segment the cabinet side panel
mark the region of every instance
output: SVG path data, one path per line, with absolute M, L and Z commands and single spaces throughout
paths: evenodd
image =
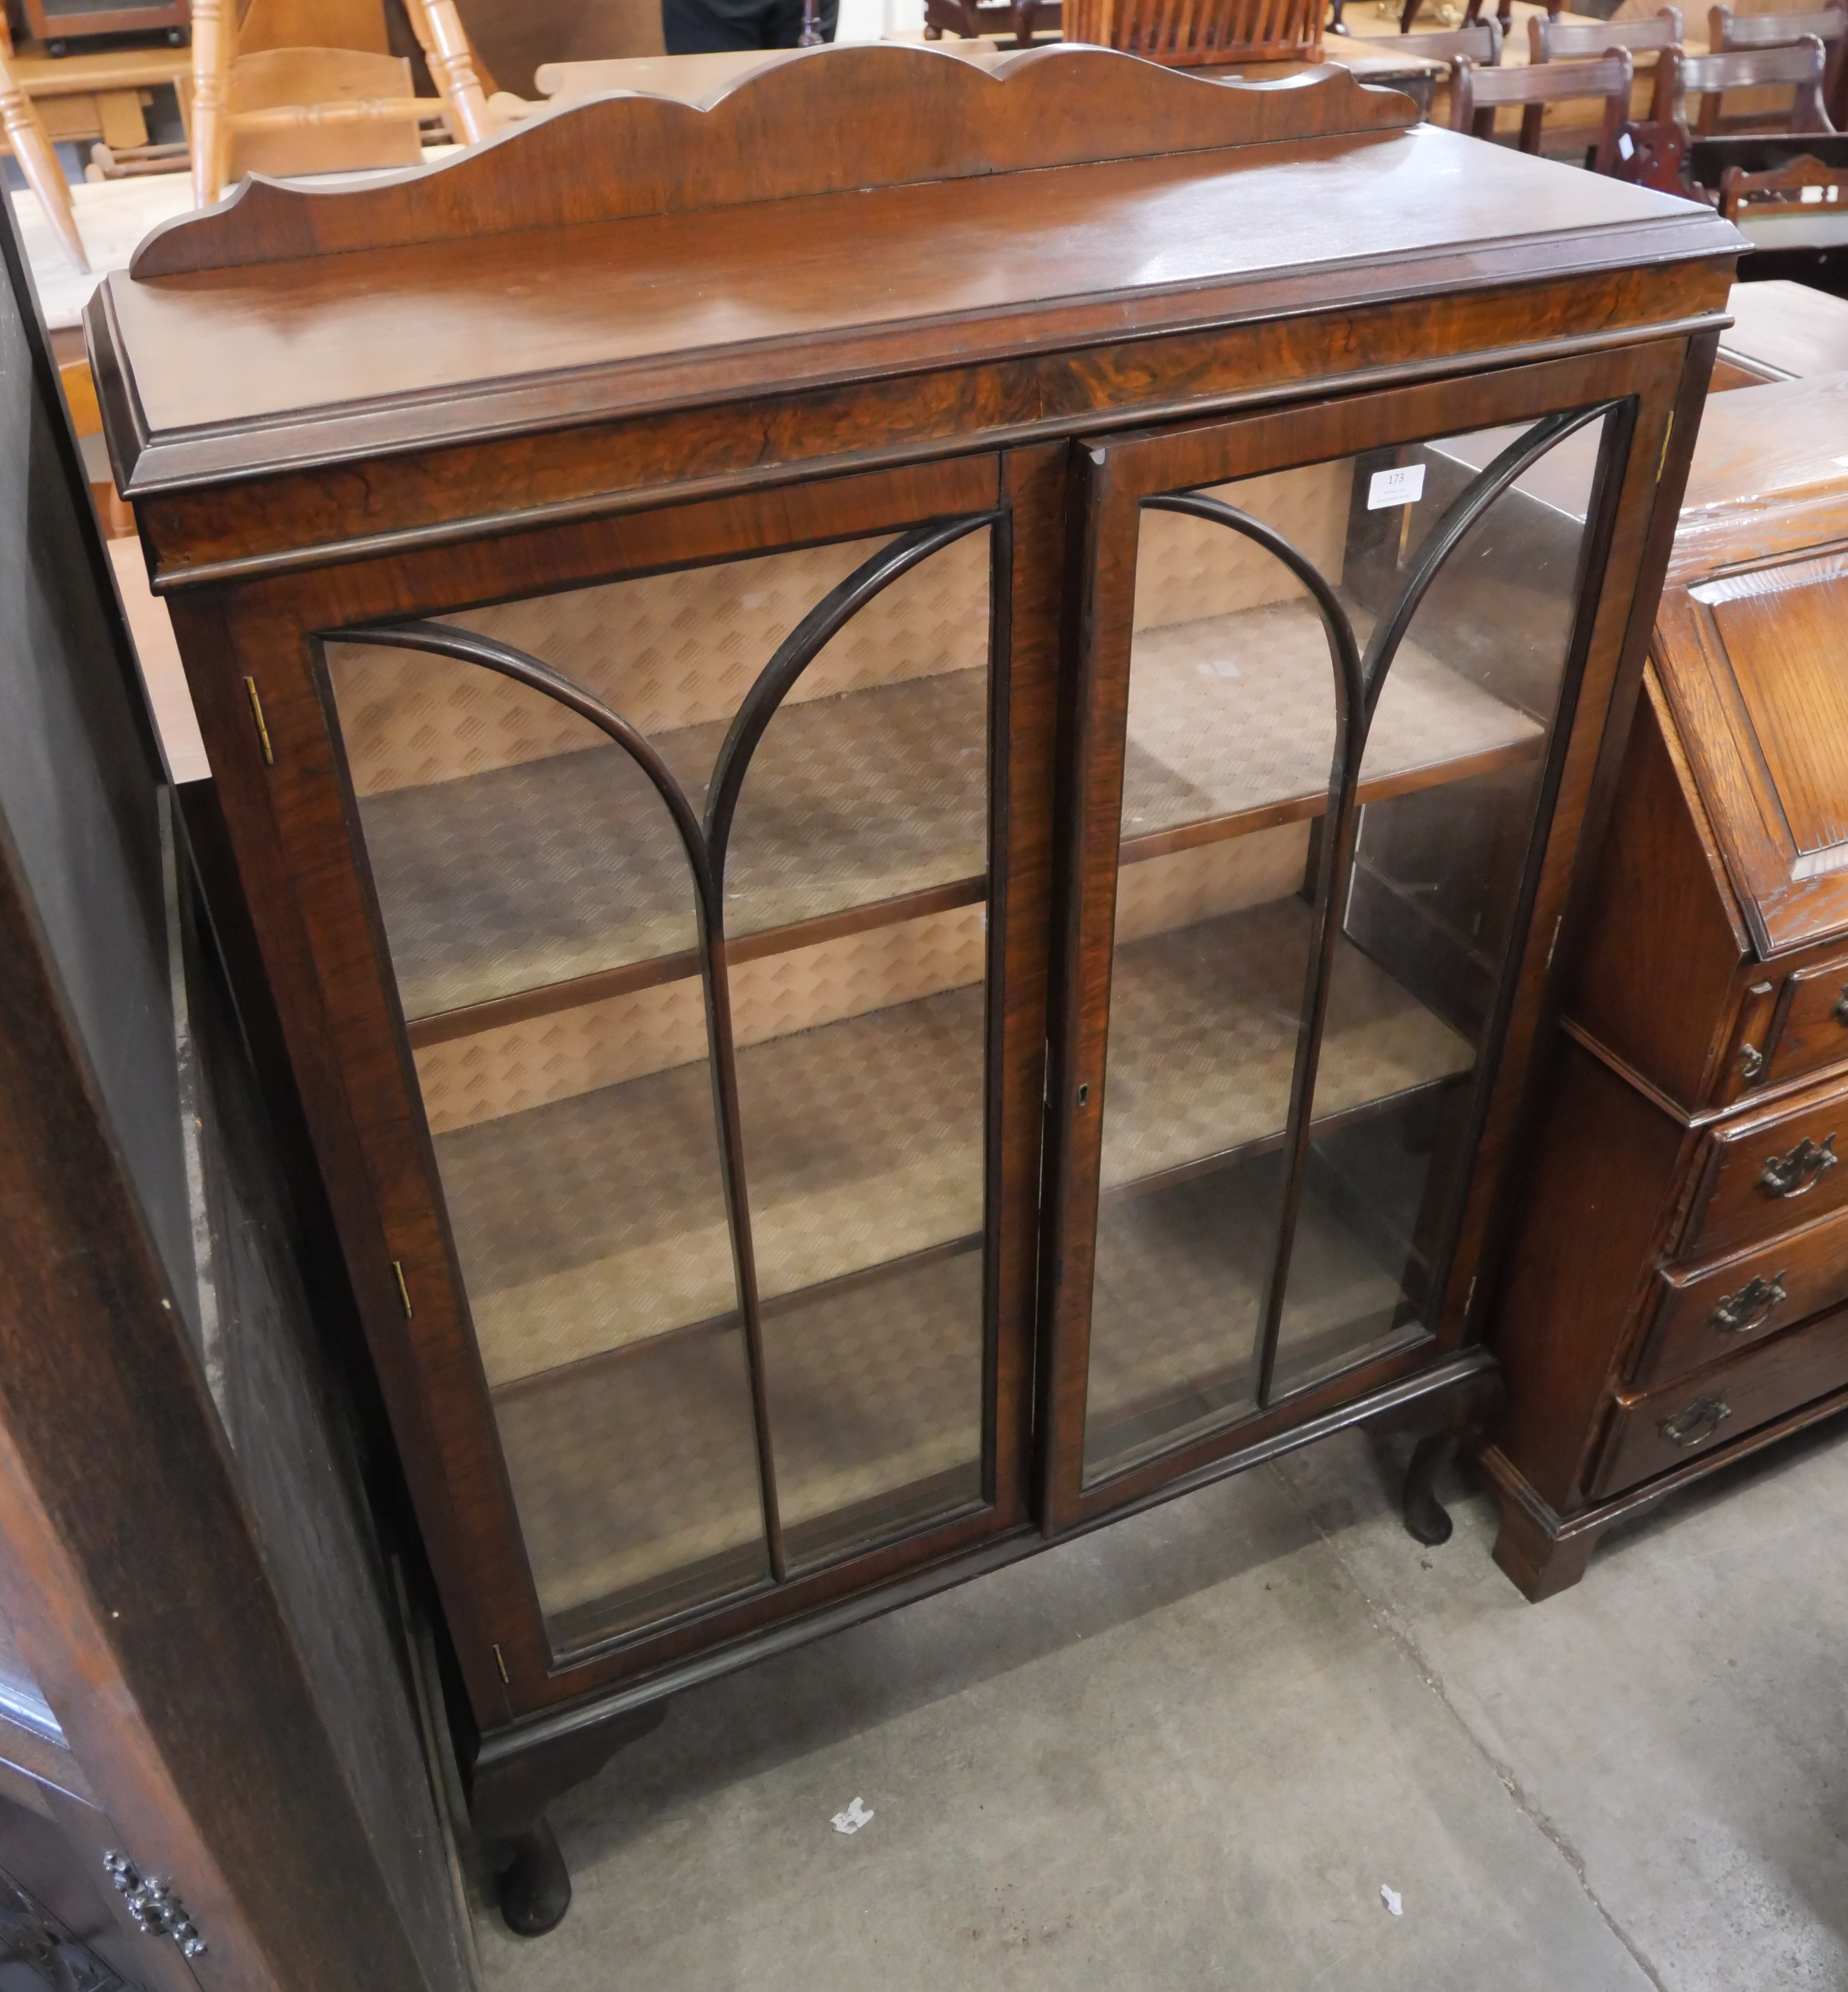
M 1684 1134 L 1676 1124 L 1580 1047 L 1568 1041 L 1560 1045 L 1534 1153 L 1527 1209 L 1510 1257 L 1491 1335 L 1508 1377 L 1508 1409 L 1495 1441 L 1546 1501 L 1563 1513 L 1574 1506 L 1580 1467 L 1615 1369 L 1642 1276 L 1651 1268 L 1658 1233 L 1676 1184 Z
M 1567 1012 L 1603 1044 L 1689 1112 L 1699 1106 L 1707 1086 L 1716 1037 L 1729 1023 L 1733 979 L 1747 951 L 1705 833 L 1704 817 L 1667 736 L 1668 716 L 1652 677 L 1628 745 L 1612 822 L 1606 837 Z
M 341 1351 L 352 1340 L 343 1322 L 338 1342 L 315 1315 L 300 1274 L 305 1243 L 274 1162 L 274 1141 L 220 963 L 206 934 L 187 934 L 186 998 L 202 1194 L 196 1217 L 209 1323 L 207 1378 L 236 1457 L 249 1516 L 326 1731 L 386 1884 L 433 1985 L 465 1990 L 476 1983 L 430 1771 L 424 1759 L 401 1619 L 373 1516 Z

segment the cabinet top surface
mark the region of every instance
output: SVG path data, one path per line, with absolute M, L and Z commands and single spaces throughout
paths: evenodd
M 1848 373 L 1718 394 L 1704 413 L 1657 632 L 1656 659 L 1692 770 L 1758 946 L 1768 954 L 1848 931 Z
M 1677 531 L 1672 574 L 1689 580 L 1786 547 L 1818 544 L 1834 535 L 1827 520 L 1792 515 L 1783 520 L 1775 541 L 1766 538 L 1778 516 L 1819 501 L 1825 504 L 1848 498 L 1848 371 L 1839 371 L 1712 395 L 1705 406 Z M 1741 291 L 1781 286 L 1738 286 Z
M 1774 280 L 1735 284 L 1727 305 L 1735 324 L 1723 338 L 1721 350 L 1775 374 L 1790 378 L 1804 378 L 1848 368 L 1848 300 L 1790 280 Z
M 251 182 L 226 206 L 152 237 L 91 306 L 91 340 L 133 384 L 135 438 L 111 435 L 122 468 L 124 444 L 268 428 L 267 467 L 326 455 L 334 411 L 417 401 L 422 436 L 488 433 L 497 384 L 570 376 L 558 414 L 575 421 L 1216 322 L 1245 315 L 1733 252 L 1737 239 L 1707 210 L 1429 127 L 1404 128 L 1409 104 L 1333 71 L 1268 87 L 1213 84 L 1088 49 L 1035 53 L 989 73 L 918 50 L 845 49 L 761 70 L 704 110 L 633 95 L 579 104 L 455 160 L 371 189 L 314 193 Z M 831 79 L 851 113 L 807 163 L 783 156 Z M 906 109 L 922 79 L 936 130 L 890 135 L 863 128 L 867 118 Z M 544 188 L 602 152 L 615 192 Z M 191 452 L 196 476 L 253 469 L 247 450 Z M 308 424 L 321 433 L 294 449 L 281 433 Z

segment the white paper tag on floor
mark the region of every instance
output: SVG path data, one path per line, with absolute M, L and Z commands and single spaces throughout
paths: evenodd
M 1400 1895 L 1388 1885 L 1382 1884 L 1379 1891 L 1381 1898 L 1389 1913 L 1396 1918 L 1403 1915 L 1403 1899 Z
M 862 1798 L 857 1795 L 845 1810 L 834 1815 L 831 1822 L 834 1830 L 844 1835 L 851 1835 L 871 1822 L 875 1816 L 874 1812 L 865 1806 Z
M 1416 464 L 1373 472 L 1369 485 L 1368 509 L 1373 510 L 1419 502 L 1422 496 L 1426 466 Z

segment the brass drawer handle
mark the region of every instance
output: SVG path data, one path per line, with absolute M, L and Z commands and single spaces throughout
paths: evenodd
M 1787 1154 L 1774 1155 L 1765 1161 L 1758 1180 L 1761 1186 L 1777 1197 L 1787 1199 L 1802 1195 L 1813 1187 L 1823 1173 L 1836 1166 L 1840 1158 L 1834 1153 L 1835 1134 L 1831 1133 L 1819 1146 L 1805 1136 Z
M 1775 1309 L 1789 1298 L 1783 1283 L 1787 1272 L 1781 1271 L 1768 1279 L 1756 1275 L 1737 1291 L 1723 1297 L 1709 1315 L 1710 1325 L 1724 1335 L 1745 1335 L 1764 1325 Z
M 1765 1053 L 1758 1047 L 1748 1042 L 1742 1045 L 1739 1059 L 1739 1066 L 1743 1080 L 1748 1083 L 1755 1081 L 1762 1075 L 1767 1063 Z M 1844 1001 L 1848 1001 L 1848 994 L 1845 994 Z
M 1838 1022 L 1848 1027 L 1848 984 L 1843 984 L 1842 994 L 1833 1008 L 1831 1013 Z
M 1701 1397 L 1679 1414 L 1659 1422 L 1658 1429 L 1662 1436 L 1676 1446 L 1685 1448 L 1700 1445 L 1713 1435 L 1722 1423 L 1732 1415 L 1731 1407 L 1722 1398 Z

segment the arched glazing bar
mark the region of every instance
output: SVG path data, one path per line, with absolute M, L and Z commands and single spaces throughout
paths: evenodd
M 1362 652 L 1351 619 L 1333 588 L 1311 560 L 1275 528 L 1219 498 L 1198 493 L 1162 494 L 1142 500 L 1144 509 L 1178 513 L 1216 524 L 1267 549 L 1305 586 L 1324 628 L 1334 672 L 1338 721 L 1314 889 L 1315 939 L 1309 957 L 1284 1141 L 1284 1172 L 1275 1244 L 1260 1314 L 1256 1403 L 1263 1410 L 1272 1403 L 1286 1288 L 1308 1164 L 1315 1093 L 1340 922 L 1340 885 L 1350 865 L 1359 817 L 1358 794 L 1369 733 L 1387 676 L 1418 608 L 1451 554 L 1497 499 L 1565 438 L 1607 415 L 1616 404 L 1603 403 L 1543 418 L 1515 439 L 1464 487 L 1424 539 L 1413 567 Z
M 748 1370 L 761 1506 L 772 1579 L 782 1583 L 789 1571 L 777 1492 L 761 1309 L 752 1243 L 724 936 L 724 872 L 732 822 L 753 753 L 782 701 L 830 641 L 873 599 L 933 554 L 1001 517 L 986 512 L 915 527 L 889 541 L 827 594 L 783 640 L 743 699 L 715 762 L 704 820 L 660 754 L 641 731 L 576 680 L 513 646 L 452 625 L 428 621 L 356 626 L 327 633 L 322 641 L 424 653 L 490 670 L 554 700 L 597 728 L 637 766 L 667 809 L 693 875 L 715 1117 L 719 1130 L 722 1181 Z
M 717 758 L 707 800 L 704 833 L 716 885 L 722 895 L 725 861 L 735 813 L 752 755 L 781 702 L 824 647 L 874 597 L 943 548 L 996 521 L 997 515 L 984 513 L 915 528 L 888 544 L 841 581 L 806 616 L 781 645 L 741 703 Z

